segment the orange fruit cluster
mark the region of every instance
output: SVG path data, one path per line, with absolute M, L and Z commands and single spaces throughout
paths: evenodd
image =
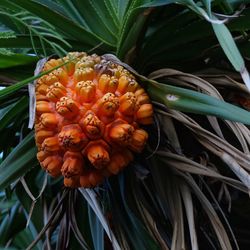
M 100 56 L 74 52 L 61 59 L 50 59 L 43 68 L 43 72 L 68 62 L 38 79 L 36 86 L 36 109 L 35 136 L 38 152 L 37 156 L 42 168 L 54 177 L 62 175 L 64 179 L 64 185 L 70 187 L 93 187 L 103 182 L 104 178 L 119 172 L 133 160 L 133 152 L 138 153 L 142 151 L 149 135 L 139 125 L 151 124 L 153 112 L 152 105 L 146 92 L 141 88 L 133 75 L 121 66 L 106 60 Z

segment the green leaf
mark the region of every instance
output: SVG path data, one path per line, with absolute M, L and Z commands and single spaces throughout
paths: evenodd
M 7 68 L 16 66 L 25 65 L 36 62 L 39 59 L 35 56 L 30 56 L 21 54 L 17 54 L 5 55 L 1 54 L 3 55 L 0 55 L 0 68 Z M 7 43 L 8 43 L 8 41 L 4 41 Z
M 6 201 L 4 202 L 0 202 L 0 211 L 1 211 L 12 208 L 16 203 L 16 201 Z
M 82 26 L 81 26 L 62 15 L 62 14 L 51 9 L 44 4 L 38 3 L 34 1 L 30 0 L 19 0 L 21 1 L 16 1 L 14 4 L 28 11 L 54 25 L 57 29 L 62 31 L 66 35 L 69 37 L 73 37 L 75 39 L 93 46 L 97 45 L 100 41 L 99 40 L 95 35 L 88 31 Z M 9 5 L 9 1 L 7 0 L 2 0 L 0 4 L 0 5 L 7 6 Z
M 45 5 L 49 8 L 52 9 L 56 9 L 57 11 L 57 12 L 61 13 L 61 14 L 66 16 L 67 14 L 67 10 L 65 10 L 61 4 L 56 2 L 57 1 L 51 0 L 37 0 L 35 1 L 41 4 Z
M 169 4 L 177 2 L 173 0 L 152 0 L 154 1 L 150 1 L 149 3 L 146 3 L 140 6 L 141 7 L 156 7 L 163 6 Z
M 24 214 L 20 212 L 20 204 L 18 203 L 16 203 L 11 209 L 9 213 L 3 218 L 3 220 L 0 225 L 0 245 L 5 245 L 8 241 L 11 238 L 17 233 L 22 230 L 25 226 L 25 218 Z
M 118 27 L 119 27 L 122 20 L 122 18 L 123 17 L 119 16 L 118 10 L 116 5 L 118 1 L 110 0 L 105 0 L 103 1 L 107 9 L 110 16 L 112 16 L 112 21 L 113 21 L 115 26 Z M 128 0 L 123 0 L 125 1 L 121 1 L 121 2 L 125 2 Z M 125 10 L 124 8 L 123 10 Z
M 12 85 L 1 90 L 0 91 L 0 103 L 2 103 L 4 101 L 17 91 L 29 83 L 30 83 L 39 77 L 34 76 L 32 77 L 30 77 L 13 85 Z
M 31 230 L 29 228 L 25 228 L 24 230 L 18 233 L 15 237 L 13 241 L 14 244 L 20 248 L 18 249 L 26 249 L 33 240 L 34 235 L 33 237 Z M 42 244 L 40 242 L 39 248 L 38 246 L 34 246 L 33 250 L 38 250 L 42 248 Z
M 4 39 L 15 38 L 16 36 L 14 32 L 12 31 L 1 31 L 0 34 L 0 39 Z M 5 41 L 7 41 L 6 39 Z
M 104 2 L 102 1 L 97 2 L 92 0 L 83 1 L 79 0 L 77 0 L 72 3 L 72 5 L 74 5 L 77 10 L 79 14 L 85 21 L 90 31 L 94 33 L 99 37 L 106 43 L 111 45 L 114 46 L 116 45 L 117 35 L 118 30 L 114 22 L 113 23 L 113 18 L 108 11 Z M 69 2 L 71 1 L 66 1 Z
M 171 62 L 171 57 L 174 57 L 177 52 L 181 55 L 188 52 L 182 47 L 190 43 L 190 44 L 198 42 L 202 39 L 204 39 L 204 44 L 203 45 L 206 49 L 210 47 L 210 44 L 207 44 L 206 39 L 213 35 L 213 31 L 209 24 L 203 20 L 199 20 L 193 13 L 185 11 L 177 14 L 173 17 L 168 18 L 165 22 L 161 22 L 161 24 L 159 27 L 152 29 L 151 33 L 146 37 L 144 41 L 144 45 L 140 57 L 140 63 L 149 64 L 153 62 L 160 57 L 164 58 L 163 62 L 165 63 L 169 61 Z M 214 44 L 216 43 L 214 40 Z
M 17 118 L 19 118 L 20 113 L 21 113 L 26 110 L 28 110 L 28 99 L 27 97 L 23 97 L 17 102 L 16 102 L 14 106 L 10 109 L 9 109 L 7 113 L 6 112 L 2 118 L 1 116 L 0 125 L 0 131 L 4 128 L 11 124 L 11 122 Z
M 241 74 L 242 78 L 246 85 L 249 90 L 250 90 L 250 79 L 249 74 L 245 66 L 244 60 L 243 59 L 239 51 L 238 47 L 237 47 L 233 38 L 227 27 L 223 24 L 215 24 L 213 23 L 212 25 L 215 33 L 219 41 L 221 46 L 229 60 L 235 69 Z
M 210 15 L 209 14 L 209 9 L 207 12 L 201 7 L 200 7 L 201 5 L 196 3 L 192 0 L 178 0 L 177 2 L 184 5 L 188 7 L 192 10 L 197 14 L 201 16 L 207 20 L 211 22 L 216 22 L 217 20 L 212 19 Z
M 141 34 L 140 31 L 141 33 L 142 28 L 146 21 L 147 17 L 146 15 L 140 14 L 134 24 L 130 27 L 130 31 L 127 34 L 126 38 L 124 38 L 123 43 L 119 50 L 119 55 L 122 59 L 127 54 L 129 50 L 135 46 L 136 42 Z
M 242 72 L 245 67 L 244 61 L 236 45 L 232 36 L 227 27 L 223 24 L 212 24 L 212 26 L 217 37 L 219 42 L 228 58 L 234 67 L 238 72 Z
M 0 165 L 0 173 L 1 171 L 0 180 L 0 190 L 5 188 L 12 183 L 25 174 L 26 172 L 37 164 L 36 155 L 37 150 L 35 145 L 34 138 L 34 133 L 32 132 L 22 140 L 12 151 L 7 157 Z
M 154 82 L 153 84 L 148 85 L 148 92 L 153 101 L 164 103 L 168 108 L 170 108 L 186 112 L 208 115 L 212 115 L 228 120 L 250 124 L 250 112 L 228 103 L 215 98 L 211 96 L 190 90 L 182 88 Z
M 37 50 L 41 50 L 42 49 L 42 45 L 38 36 L 34 35 L 32 36 L 32 41 L 29 35 L 17 35 L 16 38 L 9 38 L 7 43 L 5 39 L 0 39 L 0 48 L 25 48 L 32 49 L 32 42 L 33 41 Z M 72 39 L 67 39 L 67 42 L 72 46 L 72 50 L 81 51 L 86 51 L 91 50 L 92 46 L 85 44 L 84 45 L 81 41 L 77 41 Z M 44 38 L 52 43 L 57 44 L 61 47 L 67 50 L 68 48 L 64 43 L 60 42 L 61 41 L 50 36 L 43 35 Z M 53 54 L 54 52 L 52 49 L 47 47 L 46 50 L 49 53 Z
M 139 1 L 131 1 L 127 8 L 126 12 L 124 13 L 124 17 L 123 17 L 118 38 L 117 49 L 116 53 L 119 58 L 124 58 L 126 51 L 127 53 L 129 49 L 131 49 L 130 41 L 126 40 L 127 36 L 131 30 L 131 26 L 136 25 L 138 18 L 145 19 L 147 18 L 147 15 L 143 15 L 144 8 L 139 8 L 141 2 Z M 141 30 L 137 29 L 135 35 L 138 36 Z M 141 27 L 140 23 L 138 27 Z
M 73 2 L 69 0 L 59 0 L 60 5 L 63 9 L 64 13 L 64 15 L 69 17 L 77 23 L 81 24 L 83 26 L 88 30 L 89 30 L 89 28 L 85 20 L 84 21 L 84 16 L 80 15 L 79 11 L 80 11 L 75 5 L 75 1 Z M 50 6 L 47 3 L 45 4 L 48 6 Z M 41 3 L 43 3 L 42 1 Z
M 14 247 L 3 247 L 5 248 L 0 247 L 0 250 L 20 250 L 16 248 Z

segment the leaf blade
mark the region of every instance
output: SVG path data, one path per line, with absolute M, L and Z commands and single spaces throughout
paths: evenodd
M 0 165 L 0 169 L 1 173 L 0 178 L 0 190 L 4 189 L 5 188 L 20 177 L 27 171 L 32 168 L 36 163 L 37 165 L 36 154 L 37 150 L 35 146 L 34 137 L 33 138 L 34 133 L 32 132 L 22 140 L 12 151 L 4 160 Z

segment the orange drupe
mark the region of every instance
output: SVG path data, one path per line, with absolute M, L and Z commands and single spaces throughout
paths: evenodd
M 121 66 L 96 55 L 88 55 L 84 53 L 74 52 L 61 59 L 52 59 L 45 64 L 43 71 L 49 70 L 64 63 L 64 65 L 38 79 L 36 86 L 36 113 L 35 136 L 38 149 L 37 157 L 43 169 L 54 177 L 63 176 L 65 186 L 74 188 L 81 187 L 93 187 L 103 182 L 104 178 L 119 172 L 133 160 L 133 153 L 139 153 L 143 150 L 149 134 L 139 125 L 147 125 L 152 123 L 153 109 L 147 94 L 139 85 L 135 78 L 131 73 Z

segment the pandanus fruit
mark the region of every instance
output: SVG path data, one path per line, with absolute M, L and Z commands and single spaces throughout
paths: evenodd
M 62 175 L 64 179 L 64 185 L 72 188 L 81 187 L 93 187 L 103 182 L 104 178 L 119 172 L 133 160 L 133 153 L 139 153 L 143 150 L 149 134 L 139 125 L 147 125 L 152 123 L 153 110 L 148 95 L 138 83 L 133 75 L 123 67 L 96 55 L 74 52 L 61 59 L 51 59 L 43 66 L 43 72 L 62 65 L 50 73 L 43 75 L 36 83 L 36 107 L 35 136 L 38 149 L 37 157 L 43 169 L 55 177 Z

